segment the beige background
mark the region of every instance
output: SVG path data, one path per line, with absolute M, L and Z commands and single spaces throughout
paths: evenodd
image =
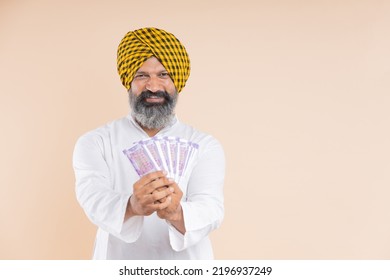
M 1 112 L 0 209 L 0 259 L 87 259 L 91 257 L 95 228 L 84 215 L 75 198 L 71 158 L 75 141 L 83 133 L 128 113 L 127 97 L 116 73 L 116 48 L 123 35 L 130 30 L 147 26 L 160 27 L 173 33 L 186 45 L 192 61 L 191 77 L 180 97 L 177 112 L 181 120 L 215 136 L 222 142 L 227 156 L 226 199 L 226 216 L 222 227 L 211 235 L 217 259 L 390 259 L 390 130 L 390 55 L 390 1 L 368 0 L 270 1 L 184 1 L 180 0 L 152 1 L 100 1 L 0 0 L 0 108 Z

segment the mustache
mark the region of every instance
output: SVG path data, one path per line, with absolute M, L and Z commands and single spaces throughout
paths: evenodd
M 138 100 L 142 102 L 144 102 L 147 98 L 154 97 L 163 98 L 168 102 L 172 100 L 172 97 L 165 91 L 159 91 L 153 92 L 149 90 L 146 90 L 142 92 L 141 93 L 138 97 Z

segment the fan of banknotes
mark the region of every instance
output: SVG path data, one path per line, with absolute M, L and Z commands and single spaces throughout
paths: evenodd
M 190 170 L 198 151 L 198 144 L 189 141 L 178 137 L 153 137 L 151 138 L 145 139 L 135 143 L 131 148 L 123 150 L 123 152 L 128 158 L 139 176 L 141 177 L 147 174 L 155 171 L 164 170 L 167 172 L 167 177 L 174 179 L 175 182 L 179 184 L 182 179 L 185 175 L 187 170 Z

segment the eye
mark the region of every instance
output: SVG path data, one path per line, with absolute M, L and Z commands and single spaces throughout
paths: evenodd
M 160 77 L 163 78 L 169 78 L 170 76 L 168 72 L 162 72 L 161 74 L 160 72 Z
M 136 74 L 134 77 L 134 79 L 141 80 L 148 78 L 147 77 L 147 75 L 146 74 L 138 73 L 140 74 Z

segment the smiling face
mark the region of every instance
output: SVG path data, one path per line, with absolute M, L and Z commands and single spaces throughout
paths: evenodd
M 133 93 L 137 96 L 143 92 L 148 90 L 154 93 L 160 91 L 164 91 L 172 95 L 177 92 L 174 84 L 168 72 L 156 57 L 151 57 L 146 60 L 136 73 L 131 84 L 131 89 Z M 149 102 L 154 103 L 162 102 L 162 100 L 149 100 Z
M 162 64 L 153 56 L 145 61 L 143 65 L 137 71 L 131 84 L 131 88 L 129 91 L 129 99 L 132 110 L 132 114 L 136 121 L 143 127 L 150 129 L 160 129 L 168 125 L 171 121 L 174 115 L 174 110 L 177 100 L 177 94 L 175 86 L 169 74 Z

